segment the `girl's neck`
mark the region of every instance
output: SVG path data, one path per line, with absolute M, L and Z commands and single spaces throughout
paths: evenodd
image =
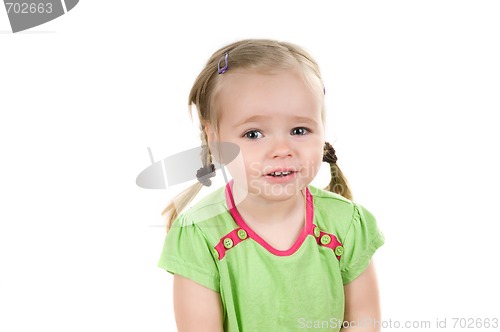
M 241 216 L 248 222 L 272 226 L 277 226 L 286 222 L 291 219 L 295 219 L 299 216 L 305 216 L 305 189 L 304 189 L 288 199 L 276 201 L 270 200 L 248 193 L 243 189 L 233 186 L 232 195 L 233 193 L 233 199 Z

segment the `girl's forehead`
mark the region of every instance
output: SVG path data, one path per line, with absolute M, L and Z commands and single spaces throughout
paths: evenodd
M 261 72 L 241 69 L 237 69 L 223 74 L 220 78 L 220 84 L 217 97 L 218 113 L 219 120 L 227 119 L 236 121 L 254 114 L 290 116 L 296 116 L 300 115 L 314 117 L 321 116 L 321 112 L 323 100 L 323 94 L 321 82 L 316 77 L 316 82 L 297 70 L 276 70 L 272 72 Z
M 286 70 L 260 71 L 245 69 L 236 69 L 231 72 L 226 72 L 220 78 L 218 90 L 218 94 L 222 100 L 232 97 L 249 95 L 254 96 L 260 95 L 269 97 L 276 96 L 280 93 L 290 94 L 292 91 L 298 93 L 302 96 L 308 96 L 313 95 L 317 98 L 323 99 L 323 91 L 321 82 L 317 77 L 313 77 L 297 70 Z

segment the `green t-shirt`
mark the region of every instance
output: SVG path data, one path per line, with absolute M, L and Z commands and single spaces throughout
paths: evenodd
M 167 234 L 158 266 L 173 274 L 179 274 L 215 291 L 220 293 L 224 314 L 224 331 L 230 332 L 283 331 L 338 331 L 344 316 L 344 285 L 352 281 L 364 271 L 374 253 L 384 242 L 383 234 L 378 230 L 374 216 L 361 206 L 339 195 L 310 186 L 306 191 L 306 224 L 294 245 L 288 250 L 277 250 L 267 243 L 246 224 L 238 212 L 232 198 L 230 184 L 210 194 L 184 213 L 175 221 Z

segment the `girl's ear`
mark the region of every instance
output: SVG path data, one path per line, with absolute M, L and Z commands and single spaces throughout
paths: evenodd
M 239 151 L 235 144 L 227 143 L 221 143 L 218 138 L 215 128 L 208 121 L 204 125 L 204 130 L 211 155 L 212 158 L 220 164 L 227 160 L 231 161 L 235 158 L 234 154 L 237 149 L 236 156 Z

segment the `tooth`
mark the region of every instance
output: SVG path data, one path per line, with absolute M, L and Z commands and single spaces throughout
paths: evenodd
M 277 176 L 279 176 L 283 173 L 281 172 L 275 172 L 276 177 Z

